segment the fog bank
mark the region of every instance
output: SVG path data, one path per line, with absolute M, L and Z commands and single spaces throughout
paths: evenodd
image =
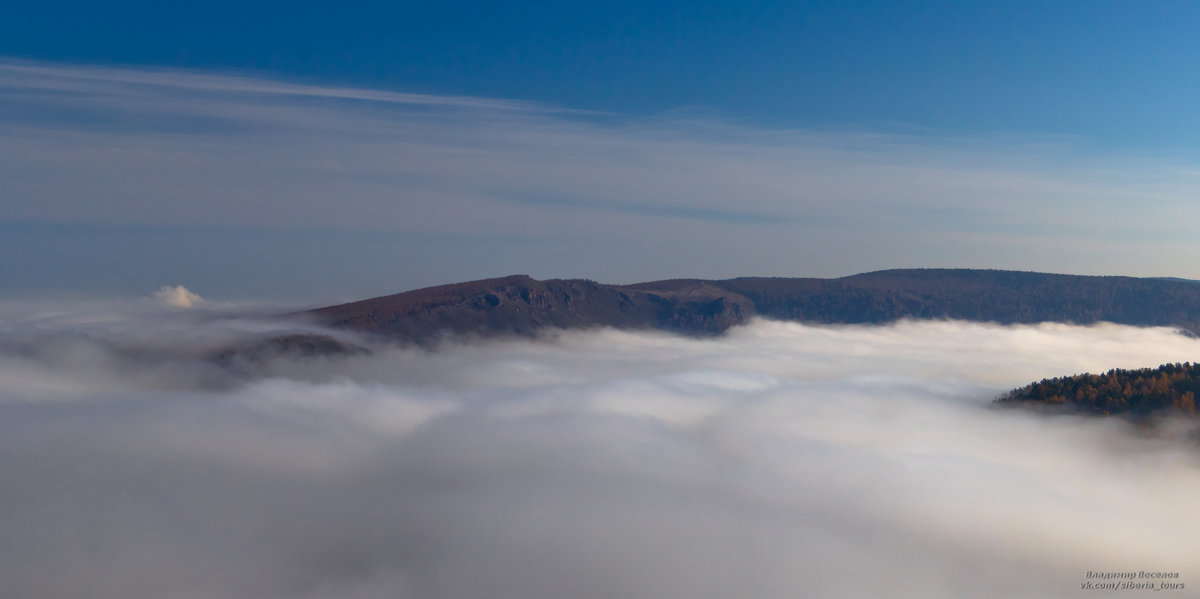
M 549 334 L 542 339 L 449 344 L 434 352 L 393 348 L 341 359 L 275 360 L 254 377 L 233 376 L 191 351 L 162 352 L 163 345 L 197 346 L 263 332 L 262 321 L 205 318 L 177 310 L 149 322 L 129 316 L 6 318 L 0 365 L 0 595 L 26 598 L 545 598 L 1037 597 L 1078 596 L 1086 571 L 1176 571 L 1187 585 L 1200 585 L 1200 521 L 1192 516 L 1200 487 L 1194 443 L 1170 425 L 1149 436 L 1113 420 L 1048 417 L 989 407 L 996 394 L 1043 377 L 1198 359 L 1200 342 L 1164 329 L 1054 325 L 1008 327 L 960 322 L 905 322 L 883 327 L 820 327 L 760 320 L 710 340 L 611 330 Z

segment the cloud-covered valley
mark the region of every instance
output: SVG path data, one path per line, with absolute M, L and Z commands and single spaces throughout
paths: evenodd
M 1177 571 L 1188 586 L 1200 584 L 1200 522 L 1193 517 L 1200 481 L 1194 442 L 1168 424 L 1147 433 L 1113 420 L 1045 416 L 990 407 L 997 393 L 1042 377 L 1197 359 L 1200 341 L 1163 329 L 1049 324 L 1011 327 L 959 322 L 905 322 L 883 327 L 823 327 L 760 320 L 713 339 L 606 330 L 549 334 L 540 339 L 447 343 L 434 350 L 377 347 L 373 353 L 332 359 L 276 359 L 248 377 L 205 360 L 211 347 L 272 331 L 270 321 L 166 311 L 153 317 L 87 312 L 22 315 L 5 312 L 0 365 L 0 584 L 6 597 L 262 598 L 801 597 L 1075 597 L 1087 571 Z

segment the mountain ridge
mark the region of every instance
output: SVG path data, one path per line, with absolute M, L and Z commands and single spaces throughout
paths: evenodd
M 1200 333 L 1200 286 L 1191 280 L 1041 273 L 1028 271 L 930 268 L 882 270 L 835 278 L 743 277 L 728 279 L 671 279 L 628 284 L 606 284 L 586 279 L 535 279 L 527 275 L 514 275 L 428 287 L 310 310 L 304 313 L 325 325 L 365 333 L 394 341 L 428 344 L 448 336 L 530 336 L 549 328 L 570 329 L 605 327 L 659 330 L 691 335 L 714 335 L 759 316 L 781 320 L 826 324 L 881 324 L 901 319 L 955 319 L 1004 323 L 1068 322 L 1087 324 L 1103 321 L 1142 326 L 1171 326 Z

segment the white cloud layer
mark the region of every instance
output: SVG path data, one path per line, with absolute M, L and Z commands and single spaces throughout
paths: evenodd
M 170 227 L 341 231 L 341 236 L 310 235 L 286 248 L 267 236 L 231 257 L 214 258 L 214 270 L 294 255 L 304 270 L 256 265 L 263 278 L 303 275 L 348 244 L 355 250 L 327 269 L 356 271 L 360 282 L 391 274 L 395 283 L 379 292 L 510 272 L 628 281 L 678 276 L 835 275 L 900 266 L 977 266 L 1104 274 L 1200 275 L 1190 258 L 1200 247 L 1179 223 L 1200 220 L 1195 164 L 1163 156 L 1101 155 L 1084 149 L 1086 141 L 1017 134 L 960 138 L 864 131 L 813 131 L 737 125 L 691 113 L 639 117 L 575 112 L 527 103 L 285 83 L 248 75 L 0 62 L 0 174 L 6 190 L 0 202 L 0 223 L 84 223 L 127 228 L 138 225 L 180 234 Z M 222 250 L 220 235 L 176 261 L 188 266 Z M 356 234 L 408 241 L 403 249 L 354 244 Z M 24 252 L 25 261 L 52 259 L 48 252 Z
M 346 598 L 715 597 L 1077 597 L 1087 570 L 1176 570 L 1189 588 L 1200 583 L 1200 523 L 1192 516 L 1200 487 L 1194 442 L 1168 425 L 1150 436 L 1109 420 L 1050 418 L 988 407 L 996 394 L 1039 377 L 1197 359 L 1200 342 L 1165 329 L 1053 325 L 1006 327 L 956 322 L 907 322 L 885 327 L 818 327 L 760 321 L 715 339 L 690 339 L 651 333 L 600 331 L 556 334 L 539 341 L 501 341 L 445 346 L 436 351 L 388 349 L 344 360 L 274 361 L 255 380 L 232 379 L 187 352 L 133 351 L 141 340 L 199 348 L 234 331 L 263 331 L 262 323 L 198 319 L 189 311 L 147 325 L 114 316 L 8 319 L 0 361 L 0 508 L 0 587 L 12 597 Z M 121 377 L 142 367 L 156 376 Z

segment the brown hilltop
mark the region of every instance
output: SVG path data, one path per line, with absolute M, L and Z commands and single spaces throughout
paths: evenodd
M 695 334 L 714 334 L 745 321 L 753 312 L 753 305 L 748 299 L 702 282 L 673 282 L 660 288 L 607 285 L 580 279 L 539 281 L 525 275 L 513 276 L 433 287 L 318 309 L 311 312 L 323 323 L 398 339 L 425 342 L 450 334 L 507 335 L 531 335 L 545 328 L 588 328 L 604 326 L 638 329 L 660 329 Z

